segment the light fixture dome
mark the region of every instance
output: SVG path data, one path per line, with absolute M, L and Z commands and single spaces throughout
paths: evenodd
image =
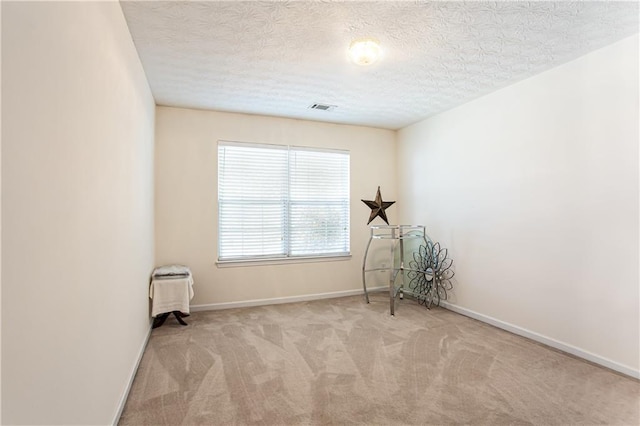
M 349 58 L 356 64 L 362 66 L 370 65 L 376 62 L 380 57 L 382 52 L 378 40 L 371 38 L 360 38 L 362 39 L 357 39 L 352 42 L 349 48 Z

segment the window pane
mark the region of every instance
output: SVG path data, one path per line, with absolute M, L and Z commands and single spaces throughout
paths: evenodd
M 219 144 L 218 153 L 219 259 L 228 259 L 267 256 L 283 256 L 287 254 L 286 241 L 286 218 L 288 183 L 288 155 L 286 147 L 260 147 L 251 145 Z
M 335 203 L 295 203 L 291 202 L 291 255 L 298 256 L 320 254 L 326 255 L 331 254 L 344 254 L 349 252 L 349 208 L 348 203 L 339 202 Z
M 286 213 L 285 204 L 281 202 L 277 203 L 257 202 L 231 202 L 221 201 L 219 205 L 220 217 L 224 222 L 220 228 L 220 258 L 234 258 L 281 255 L 287 254 L 283 236 L 285 232 L 283 218 Z
M 301 199 L 332 200 L 349 200 L 349 154 L 341 152 L 321 151 L 312 151 L 297 148 L 291 150 L 291 191 L 290 195 L 292 200 Z
M 344 152 L 322 151 L 314 151 L 302 148 L 292 148 L 290 156 L 290 252 L 292 256 L 339 254 L 349 253 L 349 154 Z

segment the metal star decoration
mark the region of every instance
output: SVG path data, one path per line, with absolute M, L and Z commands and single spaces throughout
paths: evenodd
M 375 201 L 367 200 L 360 200 L 363 202 L 371 209 L 371 213 L 367 225 L 373 221 L 376 217 L 380 217 L 388 225 L 388 221 L 385 210 L 386 209 L 395 203 L 395 201 L 383 201 L 381 195 L 380 190 L 379 185 L 377 191 Z

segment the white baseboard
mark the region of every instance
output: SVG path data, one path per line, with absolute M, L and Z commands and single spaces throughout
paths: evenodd
M 151 333 L 152 329 L 152 325 L 150 322 L 149 329 L 140 349 L 138 353 L 137 359 L 130 374 L 129 380 L 125 390 L 119 401 L 118 408 L 112 423 L 113 426 L 117 426 L 125 406 L 136 374 L 143 356 L 149 340 Z
M 259 299 L 244 301 L 219 303 L 200 305 L 191 305 L 189 309 L 193 312 L 226 309 L 280 304 L 316 300 L 323 299 L 344 297 L 348 296 L 363 295 L 364 291 L 361 289 L 356 290 L 349 290 L 325 293 L 275 298 L 263 299 Z M 373 292 L 381 290 L 388 290 L 388 286 L 368 288 L 368 292 Z
M 640 371 L 606 358 L 597 355 L 574 346 L 556 340 L 520 327 L 494 318 L 450 303 L 442 300 L 441 306 L 447 309 L 460 314 L 480 321 L 510 332 L 527 338 L 594 363 L 634 378 L 640 379 Z

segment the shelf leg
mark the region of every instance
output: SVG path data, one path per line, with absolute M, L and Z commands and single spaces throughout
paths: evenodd
M 390 299 L 390 315 L 393 316 L 395 315 L 395 279 L 396 277 L 394 263 L 394 248 L 391 244 L 390 257 L 390 276 L 389 289 L 390 295 L 389 293 Z
M 365 271 L 368 252 L 372 241 L 372 237 L 370 237 L 365 250 L 362 267 L 362 280 L 365 299 L 367 304 L 369 304 L 370 303 L 367 289 L 366 284 L 366 275 Z

